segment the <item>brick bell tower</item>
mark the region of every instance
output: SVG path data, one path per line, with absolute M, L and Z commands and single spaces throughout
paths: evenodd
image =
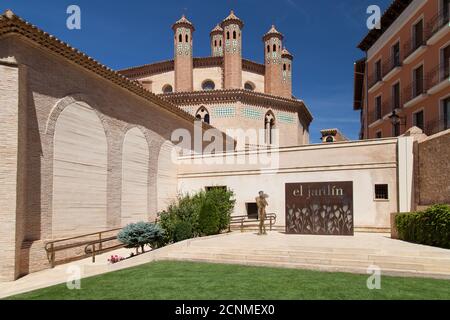
M 271 29 L 265 34 L 263 38 L 265 55 L 265 93 L 277 96 L 283 96 L 282 73 L 282 42 L 284 37 L 281 33 L 276 30 L 275 26 L 272 25 Z
M 176 22 L 172 27 L 174 34 L 174 60 L 175 82 L 175 92 L 186 92 L 193 91 L 193 34 L 195 29 L 192 23 L 183 15 L 181 19 Z
M 238 89 L 242 88 L 242 30 L 244 25 L 242 21 L 231 11 L 230 15 L 222 21 L 221 26 L 223 30 L 223 36 L 225 45 L 224 48 L 224 89 Z
M 224 43 L 223 36 L 223 31 L 222 27 L 218 24 L 211 32 L 210 34 L 211 48 L 211 55 L 214 57 L 222 57 L 223 55 L 223 47 Z
M 291 53 L 285 48 L 281 52 L 282 62 L 282 96 L 289 99 L 292 99 L 292 67 L 293 57 Z

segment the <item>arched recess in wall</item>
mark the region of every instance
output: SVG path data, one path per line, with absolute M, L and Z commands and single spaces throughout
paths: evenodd
M 121 222 L 122 226 L 132 223 L 143 221 L 147 222 L 149 217 L 148 204 L 148 184 L 149 148 L 147 140 L 142 131 L 138 128 L 132 128 L 126 134 L 123 142 L 122 155 L 122 185 L 121 208 Z
M 175 200 L 176 200 L 178 187 L 177 184 L 177 158 L 175 155 L 175 147 L 170 141 L 166 141 L 161 147 L 158 158 L 157 188 L 157 205 L 158 212 L 166 210 L 169 205 Z
M 52 237 L 57 238 L 105 230 L 107 226 L 107 155 L 108 149 L 107 140 L 103 126 L 95 111 L 87 104 L 83 102 L 73 102 L 62 111 L 56 122 L 54 134 L 53 171 L 53 192 Z

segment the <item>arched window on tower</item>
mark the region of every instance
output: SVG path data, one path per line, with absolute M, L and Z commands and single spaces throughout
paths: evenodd
M 248 82 L 245 83 L 244 88 L 245 90 L 254 91 L 255 89 L 255 85 L 252 83 L 248 81 Z
M 287 68 L 286 64 L 283 64 L 283 71 L 286 71 L 287 69 Z
M 214 43 L 214 47 L 217 47 L 217 40 L 215 40 Z
M 210 124 L 210 116 L 208 110 L 204 107 L 200 107 L 195 116 L 197 120 L 204 122 L 208 124 Z
M 179 37 L 179 42 L 181 43 L 183 41 L 182 38 L 182 34 L 180 34 Z
M 273 52 L 276 52 L 277 51 L 277 47 L 275 43 L 273 46 Z
M 270 53 L 270 45 L 267 45 L 267 53 Z
M 202 89 L 206 91 L 214 90 L 215 88 L 215 83 L 211 80 L 205 80 L 202 84 Z
M 221 48 L 222 44 L 222 40 L 219 40 L 219 45 Z
M 266 145 L 272 145 L 274 142 L 274 136 L 275 122 L 275 118 L 274 114 L 270 111 L 265 115 L 265 124 L 264 122 L 265 128 L 265 141 Z
M 233 31 L 233 39 L 237 39 L 237 35 L 236 31 Z
M 186 42 L 187 44 L 189 41 L 189 36 L 187 35 L 185 36 Z
M 169 84 L 167 84 L 163 86 L 162 90 L 164 94 L 171 93 L 173 92 L 173 87 Z
M 227 35 L 227 40 L 231 39 L 230 38 L 230 33 L 228 30 Z

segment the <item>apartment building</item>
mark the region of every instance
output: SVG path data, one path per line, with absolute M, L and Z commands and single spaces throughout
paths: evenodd
M 371 30 L 357 47 L 366 53 L 366 57 L 354 63 L 355 75 L 354 109 L 361 111 L 361 139 L 369 139 L 399 136 L 413 126 L 421 128 L 426 134 L 431 135 L 450 128 L 450 28 L 449 24 L 450 0 L 395 0 L 384 13 L 381 19 L 381 29 Z

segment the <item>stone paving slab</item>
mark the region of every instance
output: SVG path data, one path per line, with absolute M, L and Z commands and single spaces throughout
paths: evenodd
M 116 254 L 126 257 L 135 250 L 127 249 L 121 249 L 98 256 L 94 265 L 90 258 L 71 263 L 28 275 L 14 282 L 0 283 L 0 298 L 38 289 L 66 282 L 69 276 L 67 272 L 71 267 L 76 266 L 80 268 L 82 278 L 93 276 L 128 268 L 160 260 L 191 261 L 296 268 L 326 271 L 333 271 L 363 273 L 367 269 L 362 267 L 361 261 L 367 261 L 373 255 L 388 266 L 399 266 L 405 269 L 385 270 L 395 275 L 432 277 L 434 275 L 420 270 L 420 263 L 430 270 L 436 270 L 434 277 L 450 279 L 450 272 L 446 272 L 450 256 L 450 250 L 414 244 L 392 239 L 386 234 L 356 233 L 354 237 L 288 235 L 277 232 L 271 232 L 266 236 L 258 236 L 254 233 L 233 232 L 228 234 L 184 241 L 164 248 L 135 257 L 113 265 L 108 264 L 107 260 L 111 255 Z M 311 262 L 321 262 L 321 254 L 330 261 L 329 266 Z M 409 261 L 411 269 L 407 269 Z M 273 258 L 279 256 L 283 259 Z

